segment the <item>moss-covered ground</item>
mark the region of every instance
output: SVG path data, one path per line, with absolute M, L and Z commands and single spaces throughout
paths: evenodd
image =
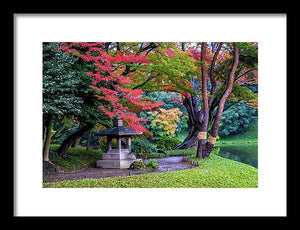
M 102 154 L 100 151 L 91 149 L 88 150 L 84 147 L 72 148 L 68 149 L 68 151 L 65 159 L 60 158 L 54 151 L 58 149 L 59 145 L 51 145 L 50 147 L 50 151 L 49 158 L 51 162 L 57 165 L 63 169 L 64 171 L 68 171 L 85 168 L 91 167 L 95 166 L 97 160 L 101 159 L 102 158 Z

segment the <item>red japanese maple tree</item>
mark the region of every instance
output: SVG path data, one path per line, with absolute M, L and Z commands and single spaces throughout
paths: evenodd
M 87 62 L 91 62 L 95 67 L 93 72 L 86 72 L 85 74 L 93 78 L 93 85 L 91 86 L 97 93 L 95 97 L 108 103 L 111 106 L 106 106 L 100 105 L 99 107 L 105 114 L 111 118 L 119 118 L 124 120 L 126 124 L 127 124 L 136 131 L 143 132 L 147 131 L 140 122 L 145 122 L 148 120 L 140 118 L 134 113 L 131 110 L 126 104 L 131 103 L 141 111 L 152 110 L 162 105 L 162 102 L 153 103 L 149 101 L 142 100 L 143 90 L 130 88 L 130 84 L 134 75 L 130 74 L 123 74 L 127 64 L 145 65 L 152 61 L 148 59 L 146 52 L 132 53 L 128 52 L 122 53 L 120 51 L 112 52 L 108 52 L 103 42 L 82 42 L 70 43 L 62 42 L 59 49 L 63 50 L 67 53 L 72 53 L 78 56 Z M 96 86 L 99 81 L 103 83 L 101 87 Z

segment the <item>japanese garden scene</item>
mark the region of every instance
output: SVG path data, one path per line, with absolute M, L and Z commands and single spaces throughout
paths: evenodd
M 43 42 L 43 163 L 43 188 L 258 188 L 258 42 Z

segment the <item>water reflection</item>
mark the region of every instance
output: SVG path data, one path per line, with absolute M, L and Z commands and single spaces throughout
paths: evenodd
M 227 145 L 217 146 L 218 150 L 217 151 L 219 156 L 233 160 L 247 164 L 252 166 L 258 168 L 258 144 L 235 144 L 233 145 Z

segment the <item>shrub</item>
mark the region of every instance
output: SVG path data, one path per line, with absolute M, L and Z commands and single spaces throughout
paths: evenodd
M 178 127 L 178 125 L 177 125 L 180 121 L 180 117 L 183 113 L 177 108 L 166 110 L 161 108 L 157 111 L 152 112 L 154 119 L 151 120 L 151 126 L 154 131 L 156 138 L 167 136 L 175 136 L 175 132 Z
M 71 148 L 68 149 L 67 154 L 65 159 L 60 158 L 57 153 L 52 151 L 56 151 L 59 146 L 60 145 L 51 145 L 50 148 L 51 151 L 49 155 L 50 161 L 56 165 L 60 167 L 65 171 L 69 171 L 79 169 L 90 167 L 94 167 L 96 162 L 96 161 L 102 158 L 102 154 L 100 151 L 91 149 L 87 150 L 86 149 L 85 147 Z
M 187 132 L 189 131 L 188 122 L 188 116 L 182 116 L 180 119 L 179 123 L 176 125 L 178 126 L 175 133 L 178 136 L 179 135 L 183 132 Z
M 159 166 L 157 160 L 154 159 L 150 159 L 146 164 L 146 166 L 150 169 L 157 169 Z
M 150 142 L 145 139 L 137 138 L 136 138 L 132 140 L 131 148 L 131 152 L 138 157 L 146 158 L 147 154 L 151 152 L 152 146 Z
M 226 136 L 240 133 L 244 131 L 249 128 L 251 123 L 255 120 L 253 120 L 253 115 L 254 115 L 256 111 L 252 108 L 248 106 L 245 103 L 241 102 L 233 106 L 229 109 L 225 111 L 224 111 L 219 129 L 219 136 L 222 137 Z
M 169 106 L 165 109 L 165 103 L 161 108 L 156 111 L 142 112 L 139 114 L 141 118 L 147 119 L 149 121 L 144 124 L 143 123 L 144 127 L 152 133 L 152 135 L 151 139 L 156 138 L 154 139 L 158 139 L 164 136 L 173 136 L 173 137 L 179 133 L 183 130 L 186 130 L 188 127 L 187 121 L 188 117 L 187 116 L 181 117 L 184 113 L 184 111 L 183 111 L 176 106 L 175 105 L 175 109 L 173 105 L 170 109 Z
M 135 170 L 139 170 L 147 168 L 146 167 L 146 165 L 141 161 L 135 161 L 130 165 L 130 169 Z
M 169 137 L 164 137 L 160 138 L 157 142 L 157 147 L 158 149 L 167 150 L 171 150 L 175 148 L 175 147 L 181 143 L 182 142 L 178 139 Z

